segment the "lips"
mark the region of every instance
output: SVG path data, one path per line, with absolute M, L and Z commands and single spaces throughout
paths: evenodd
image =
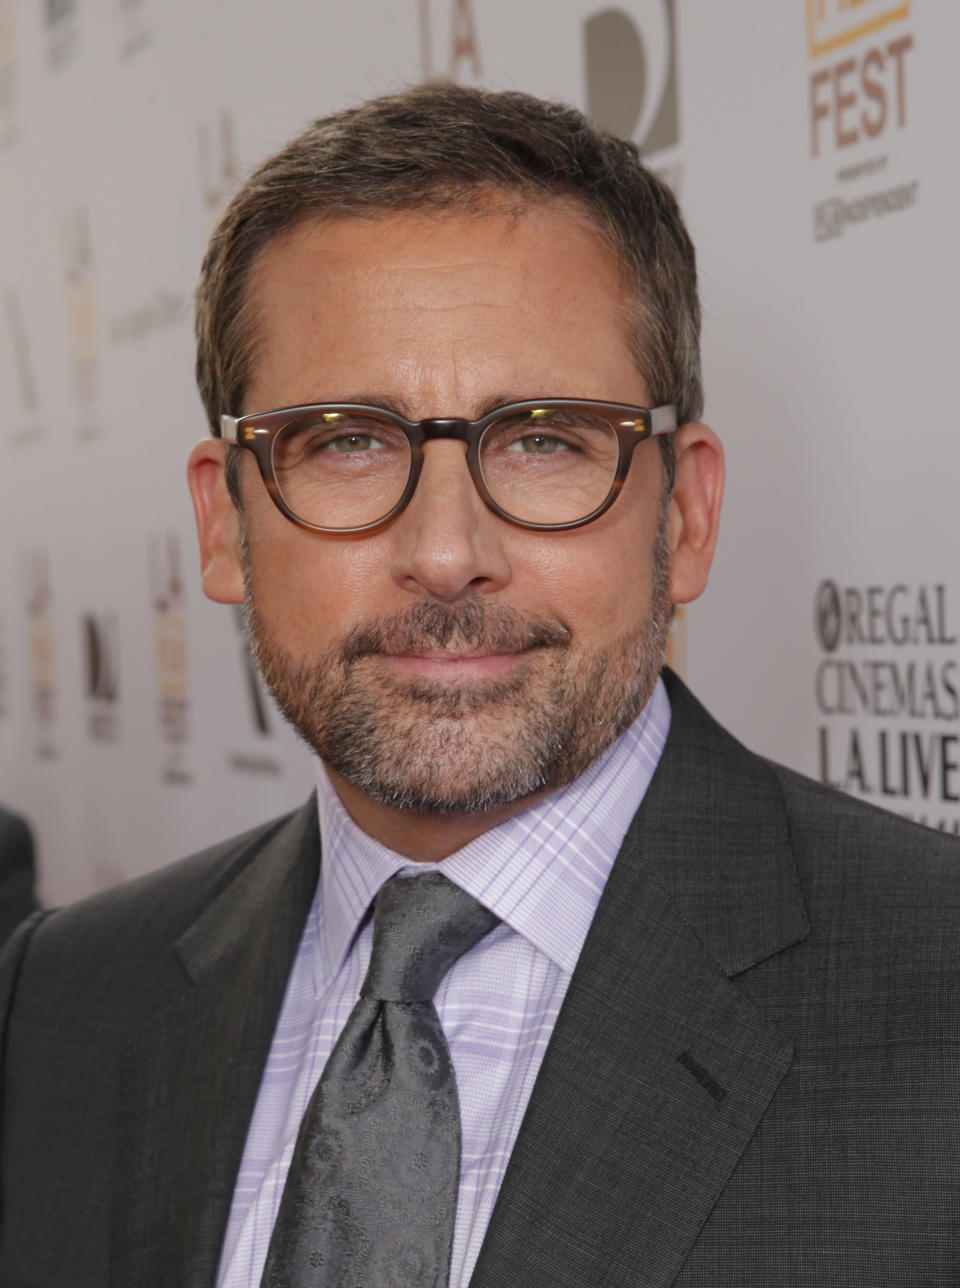
M 462 682 L 481 682 L 488 679 L 500 678 L 510 673 L 522 663 L 530 650 L 508 651 L 427 649 L 408 653 L 383 653 L 379 655 L 389 669 L 405 676 Z
M 428 661 L 448 662 L 452 663 L 496 657 L 516 656 L 527 649 L 494 650 L 484 649 L 460 650 L 438 649 L 428 649 L 401 653 L 386 652 L 385 656 L 396 658 L 422 659 Z

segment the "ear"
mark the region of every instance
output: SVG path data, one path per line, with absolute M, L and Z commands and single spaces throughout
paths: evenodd
M 224 603 L 242 603 L 244 599 L 244 580 L 239 516 L 227 489 L 225 474 L 226 443 L 214 438 L 207 438 L 198 443 L 191 453 L 187 472 L 194 510 L 200 550 L 203 591 L 210 599 Z
M 725 473 L 723 448 L 717 436 L 710 427 L 699 422 L 689 422 L 674 433 L 677 456 L 676 484 L 668 513 L 668 530 L 672 556 L 671 563 L 670 600 L 673 604 L 690 602 L 698 597 L 706 586 L 717 539 Z

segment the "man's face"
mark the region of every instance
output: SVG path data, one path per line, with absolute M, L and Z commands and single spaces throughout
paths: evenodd
M 406 511 L 368 535 L 338 536 L 300 530 L 273 507 L 249 452 L 243 455 L 241 481 L 246 534 L 244 578 L 248 616 L 259 662 L 279 705 L 336 774 L 371 799 L 408 810 L 465 815 L 490 810 L 568 781 L 582 771 L 632 720 L 648 697 L 660 667 L 669 612 L 669 548 L 678 525 L 662 506 L 663 470 L 656 442 L 639 445 L 622 495 L 602 518 L 578 530 L 551 533 L 520 529 L 489 512 L 474 489 L 459 441 L 427 442 L 421 479 Z M 313 402 L 382 402 L 408 417 L 477 417 L 499 403 L 552 396 L 596 399 L 649 406 L 649 394 L 626 343 L 628 305 L 615 260 L 583 217 L 556 202 L 525 213 L 404 213 L 303 224 L 268 247 L 252 276 L 250 287 L 260 342 L 245 401 L 245 412 Z M 216 574 L 206 588 L 219 599 L 236 596 Z

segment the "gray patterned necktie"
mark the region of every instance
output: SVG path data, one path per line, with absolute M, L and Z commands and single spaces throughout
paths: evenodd
M 447 1045 L 432 998 L 449 967 L 497 923 L 497 917 L 439 873 L 388 880 L 375 899 L 372 955 L 360 994 L 307 1107 L 298 1136 L 262 1278 L 260 1288 L 447 1288 L 460 1163 L 460 1122 L 455 1077 Z

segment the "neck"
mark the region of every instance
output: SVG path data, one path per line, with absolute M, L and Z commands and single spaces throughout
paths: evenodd
M 327 766 L 328 776 L 351 819 L 372 839 L 413 861 L 439 862 L 459 850 L 485 832 L 521 812 L 550 793 L 547 789 L 489 811 L 475 814 L 455 814 L 419 813 L 399 809 L 372 799 Z

